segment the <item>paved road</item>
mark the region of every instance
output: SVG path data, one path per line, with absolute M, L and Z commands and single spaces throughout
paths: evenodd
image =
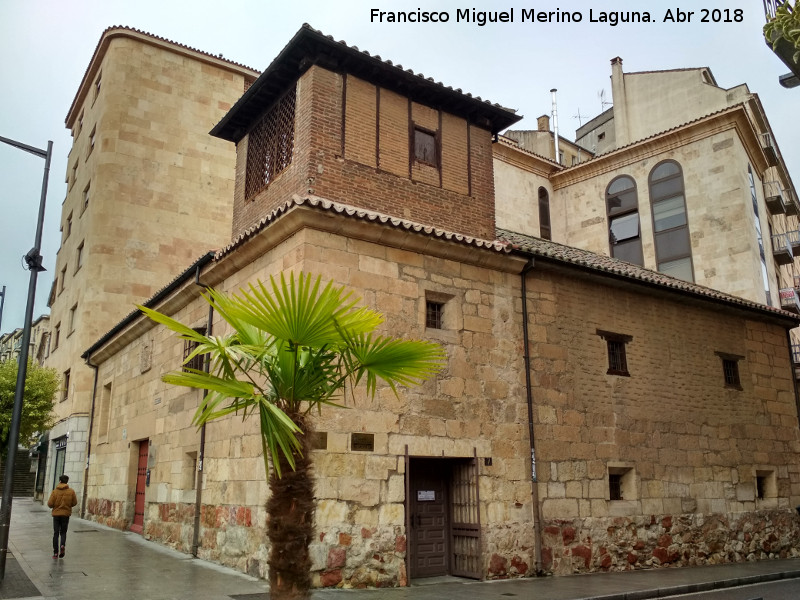
M 800 580 L 794 579 L 783 581 L 755 584 L 735 588 L 702 593 L 673 596 L 673 600 L 797 600 L 800 596 Z

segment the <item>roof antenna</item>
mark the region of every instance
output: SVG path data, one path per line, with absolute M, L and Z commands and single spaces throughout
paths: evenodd
M 605 91 L 606 90 L 602 89 L 597 94 L 601 104 L 601 112 L 605 111 L 606 106 L 610 106 L 613 105 L 613 102 L 606 101 L 605 98 Z
M 581 115 L 580 110 L 578 107 L 577 111 L 577 115 L 573 115 L 572 118 L 574 118 L 578 119 L 579 123 L 579 127 L 583 126 L 582 125 L 582 118 L 585 118 Z

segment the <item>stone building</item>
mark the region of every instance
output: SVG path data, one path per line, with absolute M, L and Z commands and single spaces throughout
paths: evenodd
M 800 283 L 795 253 L 800 247 L 797 194 L 758 96 L 743 84 L 729 89 L 719 87 L 709 68 L 623 73 L 621 58 L 612 60 L 613 106 L 578 129 L 576 143 L 595 154 L 591 159 L 559 170 L 517 141 L 521 136 L 508 131 L 495 147 L 495 167 L 499 225 L 621 259 L 758 302 L 800 313 L 797 288 Z M 539 198 L 540 211 L 525 210 L 525 205 Z
M 82 500 L 94 377 L 93 369 L 80 358 L 82 352 L 130 311 L 135 304 L 148 298 L 198 256 L 229 241 L 231 233 L 231 204 L 235 155 L 228 145 L 207 135 L 208 124 L 218 121 L 259 74 L 245 66 L 132 29 L 114 26 L 103 32 L 65 120 L 74 142 L 68 156 L 67 193 L 62 205 L 61 223 L 62 239 L 55 263 L 55 278 L 49 301 L 51 309 L 49 355 L 45 363 L 62 375 L 63 387 L 56 404 L 57 424 L 50 433 L 46 489 L 52 489 L 61 473 L 68 474 Z
M 286 271 L 318 273 L 354 290 L 364 303 L 384 314 L 386 332 L 438 341 L 447 349 L 447 367 L 435 380 L 396 395 L 382 388 L 373 401 L 356 389 L 347 409 L 325 410 L 315 418 L 314 459 L 318 502 L 313 571 L 316 586 L 403 586 L 412 578 L 446 574 L 479 578 L 695 564 L 795 555 L 800 524 L 793 508 L 800 500 L 800 431 L 788 333 L 800 320 L 792 313 L 605 256 L 609 249 L 580 249 L 539 238 L 535 197 L 516 195 L 518 220 L 512 221 L 511 195 L 496 198 L 504 168 L 525 185 L 535 176 L 555 181 L 547 190 L 555 200 L 560 175 L 604 165 L 603 156 L 567 169 L 495 137 L 519 119 L 512 111 L 420 77 L 304 26 L 211 132 L 237 146 L 230 244 L 197 260 L 146 302 L 196 328 L 225 333 L 225 323 L 199 298 L 204 285 L 230 292 Z M 166 386 L 160 376 L 180 368 L 188 349 L 180 339 L 132 312 L 89 347 L 81 357 L 96 367 L 88 463 L 86 516 L 263 577 L 266 569 L 265 494 L 258 424 L 232 417 L 197 430 L 190 424 L 201 392 Z M 734 108 L 720 116 L 747 131 Z M 567 235 L 561 221 L 553 220 L 553 240 Z
M 28 358 L 42 365 L 48 354 L 49 348 L 49 315 L 42 315 L 31 323 L 31 333 Z M 22 338 L 23 332 L 22 328 L 18 328 L 10 332 L 0 335 L 0 362 L 11 360 L 18 360 L 21 350 Z

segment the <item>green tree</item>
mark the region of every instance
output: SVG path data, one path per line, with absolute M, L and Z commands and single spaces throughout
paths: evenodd
M 20 443 L 30 445 L 34 440 L 35 434 L 49 429 L 53 423 L 52 411 L 54 403 L 54 398 L 60 384 L 60 378 L 54 369 L 42 367 L 29 359 L 27 370 L 19 435 Z M 18 365 L 15 359 L 0 363 L 0 440 L 3 455 L 6 449 L 13 411 Z
M 279 283 L 272 277 L 268 286 L 260 282 L 229 296 L 210 289 L 204 296 L 233 332 L 222 337 L 202 335 L 186 325 L 148 308 L 139 307 L 147 316 L 178 333 L 184 339 L 198 344 L 186 361 L 200 354 L 209 356 L 209 372 L 192 370 L 170 373 L 163 378 L 167 383 L 208 390 L 193 419 L 196 426 L 241 411 L 243 418 L 252 414 L 259 419 L 265 470 L 269 485 L 267 534 L 270 542 L 269 571 L 270 597 L 274 600 L 309 599 L 311 586 L 309 545 L 312 539 L 315 508 L 309 438 L 311 427 L 310 413 L 326 405 L 341 406 L 346 388 L 363 383 L 369 396 L 374 396 L 380 378 L 397 393 L 397 387 L 419 384 L 440 370 L 446 357 L 440 345 L 424 341 L 404 340 L 375 334 L 374 330 L 384 321 L 380 313 L 357 305 L 358 300 L 342 287 L 324 286 L 308 274 L 292 275 L 287 280 L 282 274 Z

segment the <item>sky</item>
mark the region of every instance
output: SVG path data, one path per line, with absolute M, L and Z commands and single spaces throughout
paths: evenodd
M 63 122 L 103 30 L 114 25 L 129 26 L 263 71 L 304 23 L 351 45 L 442 83 L 518 111 L 524 118 L 515 129 L 536 129 L 536 117 L 552 112 L 550 89 L 557 88 L 559 135 L 573 140 L 577 127 L 607 108 L 600 100 L 611 101 L 610 59 L 620 56 L 626 72 L 709 66 L 719 86 L 727 89 L 745 83 L 760 97 L 790 173 L 800 180 L 800 140 L 796 108 L 800 105 L 800 87 L 789 91 L 780 86 L 777 78 L 788 70 L 762 40 L 764 18 L 762 0 L 670 0 L 623 0 L 552 2 L 418 0 L 411 2 L 304 0 L 285 1 L 263 0 L 0 0 L 0 135 L 45 150 L 49 139 L 54 143 L 41 254 L 46 271 L 39 274 L 33 319 L 46 312 L 60 240 L 61 207 L 67 191 L 65 181 L 71 137 Z M 23 327 L 30 273 L 23 269 L 22 257 L 33 247 L 44 166 L 43 159 L 0 143 L 0 288 L 7 287 L 0 333 Z M 449 22 L 393 23 L 371 16 L 376 11 L 447 13 Z M 457 19 L 459 10 L 514 12 L 514 22 L 479 23 Z M 647 11 L 652 22 L 620 22 L 612 27 L 613 15 Z M 521 22 L 524 9 L 551 13 L 549 22 Z M 675 21 L 664 20 L 669 8 Z M 566 22 L 565 13 L 573 15 L 573 22 Z

